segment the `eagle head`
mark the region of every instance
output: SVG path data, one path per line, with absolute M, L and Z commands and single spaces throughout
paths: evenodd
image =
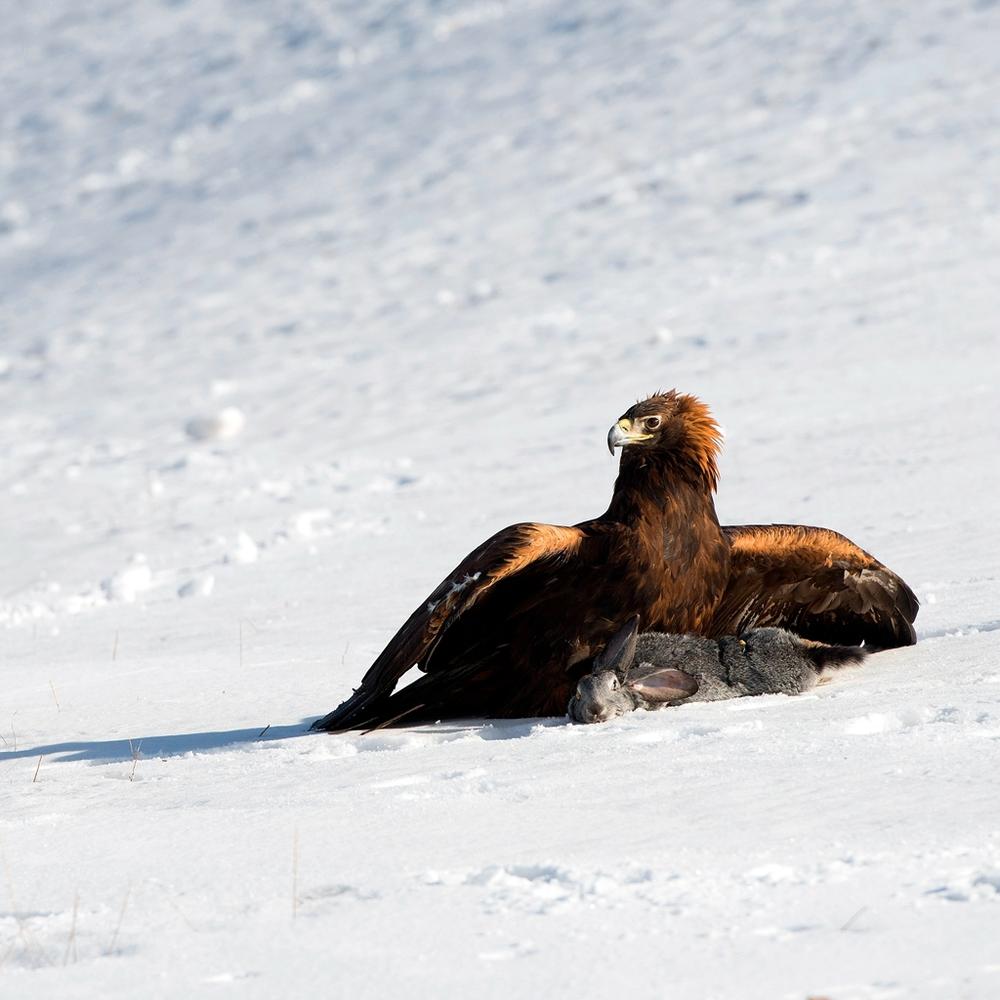
M 696 397 L 671 390 L 654 394 L 630 407 L 609 430 L 607 441 L 612 456 L 616 448 L 629 448 L 692 460 L 706 476 L 714 490 L 717 477 L 716 461 L 722 438 L 721 430 L 705 404 Z

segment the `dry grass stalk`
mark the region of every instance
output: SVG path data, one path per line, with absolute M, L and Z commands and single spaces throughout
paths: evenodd
M 129 781 L 133 781 L 137 765 L 141 755 L 141 741 L 137 744 L 133 746 L 132 740 L 130 738 L 129 743 L 132 760 L 132 767 L 129 776 Z
M 72 950 L 74 964 L 77 960 L 76 937 L 76 930 L 79 899 L 78 891 L 74 897 L 71 925 L 70 929 L 63 961 L 63 966 L 67 965 Z
M 131 883 L 127 887 L 119 915 L 118 921 L 110 943 L 106 951 L 107 956 L 112 954 L 116 945 L 129 899 L 131 890 Z
M 299 901 L 298 894 L 298 877 L 299 855 L 299 837 L 298 828 L 296 827 L 293 834 L 292 882 L 292 918 L 296 919 Z

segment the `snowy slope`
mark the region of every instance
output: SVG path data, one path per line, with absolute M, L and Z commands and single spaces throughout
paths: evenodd
M 7 11 L 0 39 L 0 775 L 7 791 L 1 816 L 0 997 L 299 996 L 312 987 L 336 996 L 607 996 L 699 998 L 988 998 L 1000 995 L 1000 530 L 997 526 L 1000 347 L 1000 7 L 987 1 L 626 3 L 189 0 L 139 4 L 51 0 Z M 921 596 L 918 647 L 884 654 L 815 695 L 696 705 L 579 728 L 555 720 L 439 727 L 364 737 L 306 736 L 307 722 L 340 702 L 404 617 L 476 542 L 514 520 L 576 521 L 603 511 L 616 470 L 603 447 L 607 428 L 636 397 L 669 385 L 703 395 L 727 428 L 719 507 L 724 522 L 793 521 L 837 527 L 899 571 Z

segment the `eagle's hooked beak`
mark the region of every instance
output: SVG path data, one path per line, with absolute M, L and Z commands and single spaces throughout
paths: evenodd
M 623 417 L 609 430 L 607 441 L 610 453 L 614 455 L 615 448 L 638 443 L 648 440 L 652 435 L 634 431 L 632 423 L 629 419 Z

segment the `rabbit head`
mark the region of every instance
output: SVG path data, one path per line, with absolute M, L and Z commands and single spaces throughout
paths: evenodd
M 634 697 L 625 685 L 627 674 L 634 660 L 638 623 L 638 615 L 628 620 L 609 641 L 603 650 L 595 657 L 591 672 L 580 679 L 568 707 L 568 714 L 572 720 L 583 723 L 600 722 L 627 713 L 637 707 Z
M 627 713 L 638 707 L 637 699 L 624 682 L 610 669 L 589 674 L 580 679 L 575 692 L 569 704 L 568 711 L 570 718 L 577 722 L 584 723 L 602 722 Z
M 639 620 L 635 615 L 614 635 L 605 648 L 595 659 L 591 672 L 580 679 L 568 707 L 568 715 L 575 721 L 584 723 L 601 722 L 627 713 L 637 708 L 657 707 L 661 703 L 682 700 L 697 691 L 698 686 L 693 677 L 673 668 L 663 668 L 644 662 L 636 669 L 634 664 Z

